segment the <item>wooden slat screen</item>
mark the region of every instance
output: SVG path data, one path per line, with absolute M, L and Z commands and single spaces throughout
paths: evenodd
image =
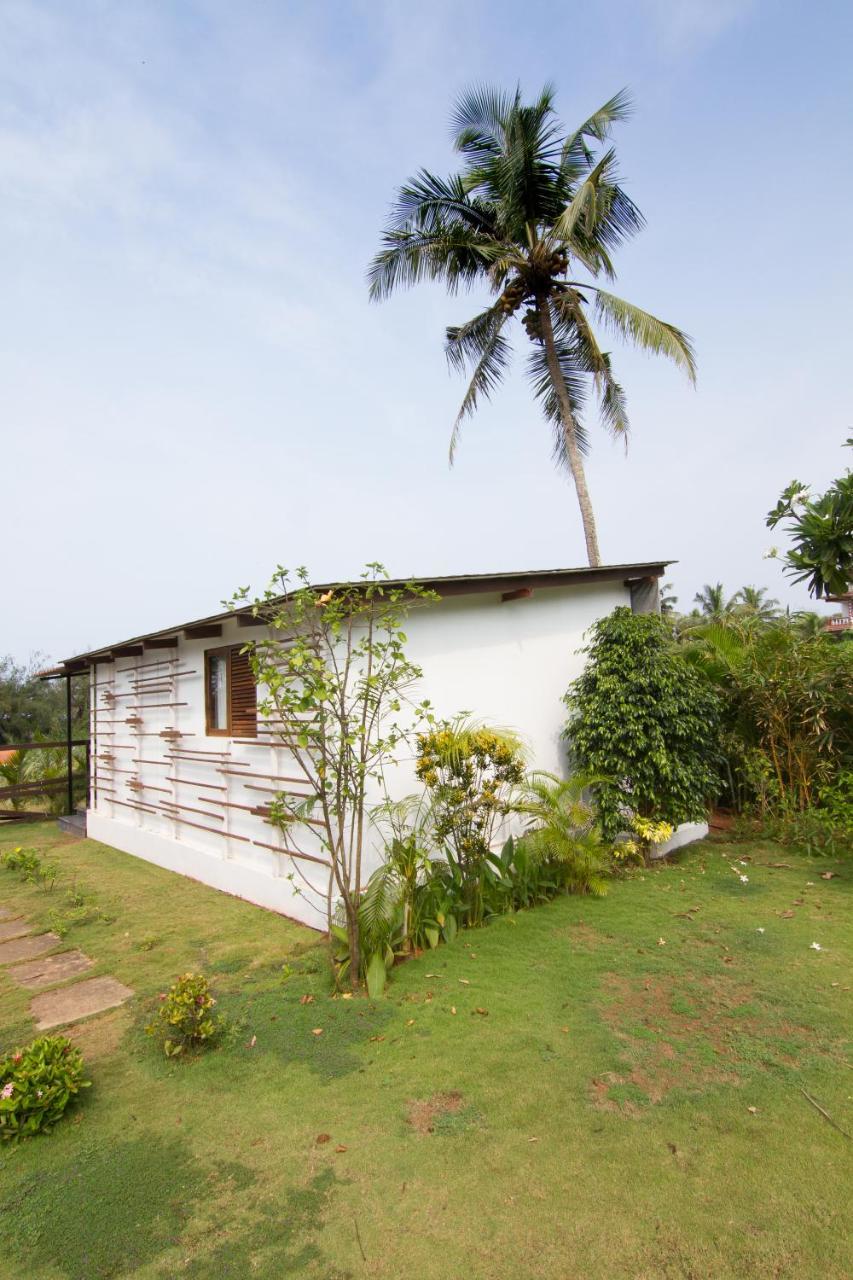
M 257 737 L 257 694 L 255 681 L 248 654 L 241 652 L 241 647 L 233 647 L 230 656 L 230 689 L 231 735 L 235 737 Z

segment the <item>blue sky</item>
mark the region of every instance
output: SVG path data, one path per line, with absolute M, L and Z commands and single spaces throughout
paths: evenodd
M 550 442 L 520 373 L 466 428 L 455 468 L 447 469 L 447 438 L 463 388 L 445 369 L 443 327 L 473 313 L 479 300 L 425 287 L 379 306 L 368 304 L 363 276 L 397 184 L 420 166 L 451 169 L 448 118 L 454 95 L 475 81 L 521 86 L 529 95 L 554 80 L 562 119 L 571 127 L 624 84 L 636 95 L 637 115 L 616 134 L 624 182 L 648 219 L 646 231 L 620 255 L 618 292 L 688 330 L 697 345 L 700 383 L 694 392 L 672 367 L 617 348 L 617 367 L 628 393 L 633 433 L 628 455 L 596 428 L 588 472 L 605 561 L 676 558 L 671 577 L 685 606 L 702 582 L 759 583 L 796 607 L 808 603 L 761 554 L 773 540 L 762 517 L 792 477 L 824 486 L 845 464 L 840 444 L 850 432 L 851 159 L 853 10 L 848 4 L 723 0 L 613 0 L 609 3 L 390 3 L 46 3 L 0 0 L 0 415 L 5 554 L 0 652 L 67 654 L 214 611 L 238 584 L 262 585 L 276 563 L 308 565 L 317 580 L 345 577 L 378 558 L 396 575 L 582 565 L 585 552 L 573 489 L 550 463 Z

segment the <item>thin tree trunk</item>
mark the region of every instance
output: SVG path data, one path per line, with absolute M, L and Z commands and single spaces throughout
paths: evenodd
M 566 451 L 576 490 L 583 526 L 589 566 L 599 566 L 601 561 L 594 515 L 581 454 L 578 445 L 573 411 L 556 352 L 550 306 L 548 299 L 541 299 L 538 309 L 542 324 L 542 335 L 550 377 L 560 405 Z

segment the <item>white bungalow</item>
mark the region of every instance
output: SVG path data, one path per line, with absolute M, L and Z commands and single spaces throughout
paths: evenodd
M 324 868 L 300 858 L 298 873 L 281 832 L 265 821 L 265 808 L 276 791 L 286 790 L 295 779 L 287 748 L 257 713 L 255 691 L 247 658 L 239 651 L 258 622 L 247 607 L 141 636 L 64 660 L 56 674 L 91 673 L 91 747 L 87 832 L 91 838 L 320 928 L 325 925 L 319 897 L 297 890 L 306 877 L 320 891 L 328 878 Z M 563 693 L 582 667 L 583 635 L 593 622 L 622 604 L 644 613 L 659 609 L 658 584 L 668 562 L 418 580 L 439 595 L 439 602 L 414 612 L 407 621 L 408 654 L 425 672 L 417 697 L 430 699 L 438 715 L 450 717 L 464 710 L 484 720 L 518 729 L 528 744 L 533 765 L 560 773 L 566 766 Z M 397 796 L 418 790 L 410 761 L 401 761 L 392 784 Z M 373 849 L 365 872 L 375 867 L 379 849 Z

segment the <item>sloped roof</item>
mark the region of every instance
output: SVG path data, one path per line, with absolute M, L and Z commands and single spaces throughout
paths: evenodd
M 433 590 L 443 598 L 473 594 L 510 592 L 524 588 L 577 586 L 612 581 L 632 582 L 645 578 L 661 577 L 672 560 L 610 565 L 430 577 L 412 577 L 387 580 L 388 587 L 402 587 L 411 582 L 425 589 Z M 116 642 L 62 660 L 60 667 L 43 674 L 66 673 L 70 669 L 83 669 L 99 659 L 108 660 L 114 650 L 172 637 L 185 630 L 224 622 L 234 617 L 251 616 L 251 605 L 235 610 L 229 610 Z M 357 584 L 342 582 L 312 584 L 314 591 L 323 592 Z

